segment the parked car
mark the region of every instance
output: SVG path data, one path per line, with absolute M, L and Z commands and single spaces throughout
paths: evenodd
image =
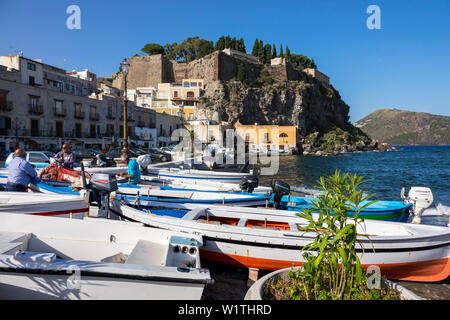
M 55 154 L 53 152 L 47 151 L 27 151 L 27 155 L 26 160 L 31 164 L 37 169 L 41 169 L 46 167 L 56 160 L 54 158 Z M 5 162 L 5 167 L 7 168 L 9 164 L 14 158 L 14 153 L 10 153 Z
M 115 147 L 117 148 L 110 149 L 106 154 L 108 157 L 115 158 L 120 158 L 122 154 L 122 148 L 120 147 Z M 132 157 L 137 157 L 141 154 L 134 152 L 133 148 L 128 148 L 129 155 Z
M 84 159 L 94 159 L 98 153 L 100 152 L 93 149 L 73 149 L 75 150 L 71 150 L 74 155 L 75 159 L 76 162 L 80 162 Z
M 170 153 L 162 151 L 156 148 L 149 148 L 148 150 L 148 154 L 150 154 L 152 161 L 157 162 L 165 162 L 172 161 L 172 156 Z

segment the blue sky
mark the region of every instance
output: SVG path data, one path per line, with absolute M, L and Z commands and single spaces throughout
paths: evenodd
M 14 50 L 20 50 L 29 58 L 42 58 L 43 62 L 70 70 L 80 70 L 88 68 L 99 76 L 108 76 L 119 69 L 120 60 L 139 52 L 145 44 L 154 42 L 162 44 L 182 41 L 191 35 L 215 41 L 222 35 L 244 38 L 247 50 L 251 52 L 255 38 L 262 39 L 265 43 L 289 45 L 291 52 L 313 57 L 319 69 L 331 77 L 331 82 L 350 107 L 351 121 L 356 121 L 378 108 L 395 108 L 450 115 L 450 0 L 419 1 L 413 0 L 366 1 L 358 0 L 234 1 L 202 1 L 168 1 L 58 0 L 0 0 L 0 55 L 14 54 Z M 70 30 L 66 28 L 67 6 L 77 4 L 81 10 L 81 30 Z M 381 10 L 381 30 L 369 30 L 365 24 L 370 14 L 366 13 L 367 6 L 377 4 Z

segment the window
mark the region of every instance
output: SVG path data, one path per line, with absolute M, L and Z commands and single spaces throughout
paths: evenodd
M 174 91 L 174 97 L 177 98 L 178 96 L 178 91 Z
M 193 91 L 188 91 L 187 94 L 187 98 L 194 98 L 195 95 Z
M 278 136 L 281 138 L 288 138 L 288 135 L 286 133 L 282 133 Z
M 55 123 L 56 133 L 56 137 L 61 137 L 65 136 L 63 134 L 63 122 L 61 121 L 56 121 Z
M 193 87 L 197 87 L 197 82 L 191 82 L 190 86 Z
M 30 154 L 29 152 L 28 160 L 29 162 L 40 163 L 50 163 L 50 162 L 46 156 L 40 153 L 32 152 Z
M 27 65 L 27 69 L 31 71 L 36 71 L 36 65 L 32 63 L 29 63 L 28 61 Z
M 80 123 L 75 123 L 75 135 L 77 138 L 81 138 L 82 136 L 82 124 Z
M 30 122 L 31 132 L 31 136 L 39 136 L 39 119 L 31 119 Z
M 82 91 L 83 89 L 82 93 L 83 91 L 83 96 L 87 96 L 88 93 L 87 88 L 83 88 Z
M 63 101 L 59 100 L 55 100 L 55 113 L 58 114 L 62 114 L 63 112 Z
M 35 85 L 35 78 L 33 76 L 29 76 L 29 85 Z
M 0 117 L 0 135 L 8 135 L 8 130 L 11 129 L 11 119 L 8 117 Z
M 189 82 L 184 82 L 183 86 L 187 88 L 189 88 Z
M 90 136 L 91 138 L 95 138 L 96 136 L 96 126 L 95 124 L 91 124 L 90 127 Z
M 30 105 L 33 110 L 36 110 L 38 106 L 38 101 L 39 97 L 37 96 L 29 96 L 30 100 Z

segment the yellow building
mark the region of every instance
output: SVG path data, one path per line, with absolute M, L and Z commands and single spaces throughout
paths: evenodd
M 248 144 L 250 151 L 258 151 L 269 150 L 289 152 L 296 148 L 296 126 L 261 125 L 246 125 L 236 124 L 235 127 L 237 136 Z
M 162 83 L 158 84 L 158 89 L 157 96 L 153 103 L 152 107 L 156 112 L 174 115 L 184 115 L 185 119 L 190 120 L 195 120 L 197 116 L 197 107 L 202 90 L 204 89 L 205 83 L 203 79 L 183 79 L 181 85 L 173 85 L 169 83 Z

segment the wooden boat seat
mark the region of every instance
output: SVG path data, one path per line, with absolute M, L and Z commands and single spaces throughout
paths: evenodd
M 275 227 L 271 227 L 257 226 L 250 226 L 250 228 L 259 229 L 274 230 L 281 230 Z
M 190 211 L 185 215 L 181 218 L 184 220 L 195 220 L 196 217 L 200 216 L 205 213 L 206 209 L 204 208 L 195 208 Z
M 137 264 L 151 266 L 155 266 L 164 265 L 167 252 L 167 245 L 152 242 L 144 240 L 139 240 L 125 262 L 125 264 Z
M 26 250 L 28 246 L 28 240 L 30 236 L 30 234 L 24 233 L 11 233 L 7 232 L 9 233 L 0 233 L 0 254 L 13 254 L 18 251 L 21 250 Z
M 195 221 L 202 223 L 212 224 L 216 225 L 220 225 L 223 224 L 219 221 L 217 221 L 209 220 L 209 221 L 205 219 L 198 219 Z

